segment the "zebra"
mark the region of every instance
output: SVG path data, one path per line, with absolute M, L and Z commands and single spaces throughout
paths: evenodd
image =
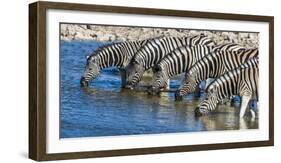
M 248 60 L 243 64 L 236 68 L 227 72 L 216 79 L 207 87 L 206 92 L 207 93 L 206 97 L 195 110 L 195 116 L 199 116 L 206 115 L 211 111 L 215 110 L 218 102 L 223 99 L 235 95 L 241 96 L 242 100 L 239 117 L 240 116 L 241 119 L 244 115 L 249 102 L 252 99 L 258 99 L 258 83 L 259 73 L 258 62 L 258 58 L 253 58 Z M 253 119 L 255 117 L 255 112 L 251 109 L 250 111 Z
M 200 44 L 203 45 L 214 46 L 215 44 L 213 40 L 202 34 L 201 35 L 197 35 L 192 37 L 184 37 L 180 38 L 176 37 L 166 37 L 156 38 L 151 41 L 150 41 L 138 51 L 132 59 L 130 63 L 125 69 L 127 74 L 126 75 L 128 80 L 127 81 L 127 88 L 131 88 L 132 89 L 141 79 L 145 71 L 149 69 L 154 67 L 158 62 L 168 54 L 174 50 L 182 46 L 191 46 Z
M 202 58 L 204 56 L 208 54 L 212 51 L 212 47 L 204 45 L 196 45 L 191 47 L 187 46 L 183 46 L 173 51 L 164 57 L 155 67 L 155 77 L 156 77 L 152 83 L 152 86 L 148 93 L 159 93 L 159 90 L 167 85 L 170 78 L 178 74 L 185 72 L 198 60 Z
M 223 44 L 218 45 L 213 48 L 213 52 L 220 51 L 235 51 L 242 50 L 246 50 L 248 49 L 240 44 L 236 43 L 225 43 Z
M 246 48 L 238 44 L 234 43 L 226 43 L 228 44 L 224 44 L 216 46 L 212 48 L 208 46 L 200 45 L 191 47 L 181 47 L 179 48 L 167 55 L 156 65 L 154 70 L 156 71 L 155 75 L 156 77 L 153 82 L 151 89 L 150 88 L 149 93 L 158 93 L 159 89 L 163 88 L 167 85 L 170 78 L 178 74 L 185 72 L 196 62 L 206 55 L 212 52 L 221 50 L 225 51 L 227 50 L 231 51 L 242 50 L 246 50 Z
M 202 81 L 206 80 L 209 78 L 216 78 L 228 71 L 237 67 L 242 64 L 249 59 L 253 58 L 258 56 L 258 49 L 256 48 L 252 48 L 254 49 L 240 50 L 235 51 L 219 50 L 214 52 L 204 57 L 193 65 L 188 71 L 185 75 L 185 77 L 182 82 L 181 86 L 178 89 L 175 94 L 175 99 L 178 100 L 182 100 L 183 96 L 187 95 L 186 94 L 194 92 L 196 90 L 196 86 Z
M 135 41 L 117 42 L 113 43 L 103 46 L 100 47 L 96 50 L 89 56 L 87 56 L 87 59 L 85 69 L 80 81 L 81 87 L 88 87 L 91 80 L 96 78 L 100 73 L 101 70 L 108 67 L 116 67 L 120 69 L 122 82 L 123 87 L 126 82 L 125 83 L 125 78 L 122 76 L 124 75 L 123 68 L 127 66 L 133 56 L 142 46 L 146 44 L 149 40 L 144 40 L 140 41 Z

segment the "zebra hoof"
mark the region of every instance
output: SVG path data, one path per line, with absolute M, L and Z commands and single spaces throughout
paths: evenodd
M 203 109 L 198 108 L 200 107 L 196 107 L 195 111 L 194 109 L 195 117 L 197 117 L 206 116 L 208 113 L 209 112 Z
M 158 89 L 156 89 L 152 87 L 150 87 L 149 89 L 148 87 L 147 93 L 150 95 L 159 95 L 160 94 L 160 90 Z
M 182 101 L 183 100 L 183 96 L 182 96 L 175 94 L 175 101 Z
M 147 93 L 150 95 L 157 95 L 159 93 L 152 91 L 154 90 L 147 90 Z
M 122 88 L 130 89 L 132 89 L 130 90 L 134 89 L 133 85 L 128 84 L 126 85 Z

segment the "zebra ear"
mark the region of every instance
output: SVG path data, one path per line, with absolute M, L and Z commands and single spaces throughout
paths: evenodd
M 86 59 L 89 59 L 90 55 L 88 55 L 87 54 Z

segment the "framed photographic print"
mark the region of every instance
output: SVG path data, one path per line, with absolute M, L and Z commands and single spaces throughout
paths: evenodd
M 158 9 L 124 7 L 48 2 L 37 2 L 29 5 L 29 158 L 36 160 L 52 160 L 145 154 L 251 147 L 274 145 L 274 108 L 273 104 L 274 88 L 273 66 L 274 48 L 274 18 L 270 16 L 247 15 Z

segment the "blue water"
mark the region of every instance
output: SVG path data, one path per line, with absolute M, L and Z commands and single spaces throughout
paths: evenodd
M 186 132 L 220 130 L 230 130 L 244 128 L 258 128 L 258 121 L 247 121 L 243 124 L 239 123 L 238 113 L 239 109 L 233 107 L 221 105 L 216 111 L 216 114 L 195 119 L 193 111 L 200 99 L 195 99 L 192 95 L 187 97 L 184 101 L 179 102 L 175 102 L 173 93 L 162 93 L 161 96 L 152 96 L 143 91 L 129 90 L 123 90 L 120 88 L 121 82 L 118 69 L 110 68 L 102 71 L 101 75 L 95 80 L 91 84 L 89 88 L 80 88 L 80 78 L 83 72 L 86 58 L 88 54 L 103 43 L 90 41 L 61 41 L 60 58 L 60 138 L 66 138 L 83 137 L 106 136 L 128 135 L 137 134 L 146 134 L 167 133 Z M 179 80 L 171 80 L 171 87 L 176 88 L 179 84 Z

